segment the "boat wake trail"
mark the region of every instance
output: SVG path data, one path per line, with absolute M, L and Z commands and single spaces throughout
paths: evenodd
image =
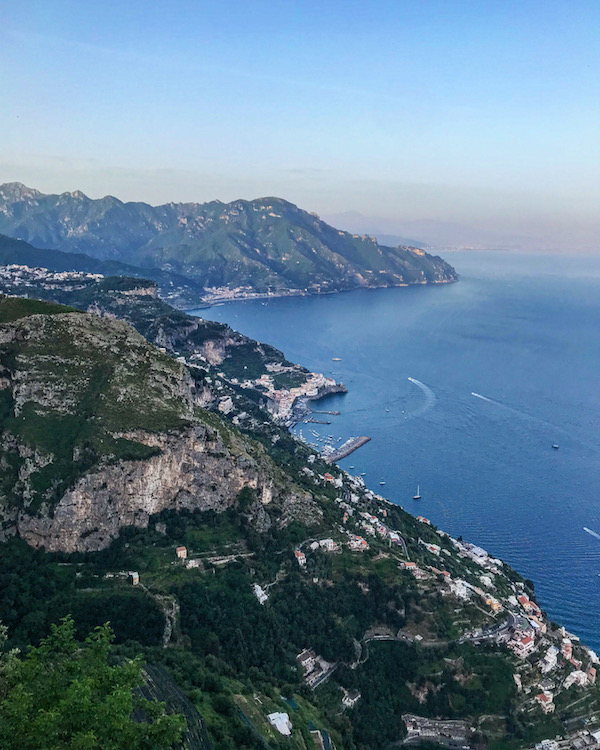
M 425 396 L 425 401 L 423 405 L 410 414 L 411 417 L 419 416 L 431 409 L 435 403 L 436 397 L 432 390 L 426 385 L 420 381 L 408 376 L 408 380 L 420 388 L 423 392 Z
M 487 402 L 492 403 L 499 403 L 494 401 L 493 400 L 475 392 L 472 392 L 471 395 Z
M 508 411 L 522 418 L 536 423 L 545 425 L 554 429 L 560 429 L 548 422 L 526 413 L 504 403 L 487 397 L 475 392 L 471 392 L 471 395 L 479 399 L 489 403 L 504 410 Z
M 590 529 L 586 527 L 583 527 L 583 530 L 597 539 L 600 540 L 600 534 L 597 533 Z

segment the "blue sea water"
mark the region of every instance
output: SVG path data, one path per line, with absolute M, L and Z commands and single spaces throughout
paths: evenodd
M 353 473 L 365 472 L 366 484 L 414 514 L 423 514 L 444 530 L 481 545 L 535 582 L 539 602 L 550 616 L 581 636 L 590 646 L 600 650 L 600 539 L 583 528 L 600 533 L 600 259 L 517 255 L 506 253 L 455 253 L 447 256 L 462 276 L 458 285 L 357 291 L 327 296 L 230 303 L 197 312 L 210 319 L 226 322 L 238 331 L 281 348 L 288 358 L 346 383 L 349 394 L 327 397 L 315 408 L 341 411 L 328 425 L 310 425 L 321 434 L 344 440 L 353 435 L 369 435 L 373 440 L 339 464 Z M 423 499 L 412 500 L 419 483 Z

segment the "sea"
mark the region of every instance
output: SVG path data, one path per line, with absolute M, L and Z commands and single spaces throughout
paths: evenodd
M 315 409 L 341 412 L 338 416 L 315 415 L 331 424 L 300 424 L 294 430 L 319 446 L 328 441 L 337 447 L 350 436 L 367 435 L 372 440 L 338 464 L 352 474 L 364 474 L 365 484 L 415 515 L 424 515 L 445 531 L 481 546 L 534 581 L 538 602 L 553 619 L 600 651 L 600 258 L 473 251 L 446 254 L 461 276 L 456 284 L 356 291 L 329 295 L 232 302 L 194 312 L 202 317 L 230 324 L 236 330 L 281 349 L 289 359 L 344 383 L 349 393 L 327 397 L 312 405 Z M 423 498 L 414 501 L 418 485 Z

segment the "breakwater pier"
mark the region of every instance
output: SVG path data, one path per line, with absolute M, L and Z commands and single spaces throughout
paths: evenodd
M 323 457 L 330 464 L 341 460 L 346 457 L 372 439 L 367 436 L 360 436 L 356 437 L 352 437 L 340 446 L 340 448 Z

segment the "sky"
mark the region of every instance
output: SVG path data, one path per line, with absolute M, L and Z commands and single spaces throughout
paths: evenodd
M 0 7 L 0 182 L 18 181 L 52 194 L 80 189 L 92 197 L 107 195 L 150 202 L 224 200 L 276 195 L 343 222 L 346 212 L 360 213 L 370 225 L 417 228 L 425 223 L 466 227 L 559 245 L 562 249 L 600 249 L 600 3 L 596 0 L 544 1 L 426 0 L 301 0 L 205 2 L 201 0 L 105 0 L 98 2 L 63 0 L 4 0 Z

